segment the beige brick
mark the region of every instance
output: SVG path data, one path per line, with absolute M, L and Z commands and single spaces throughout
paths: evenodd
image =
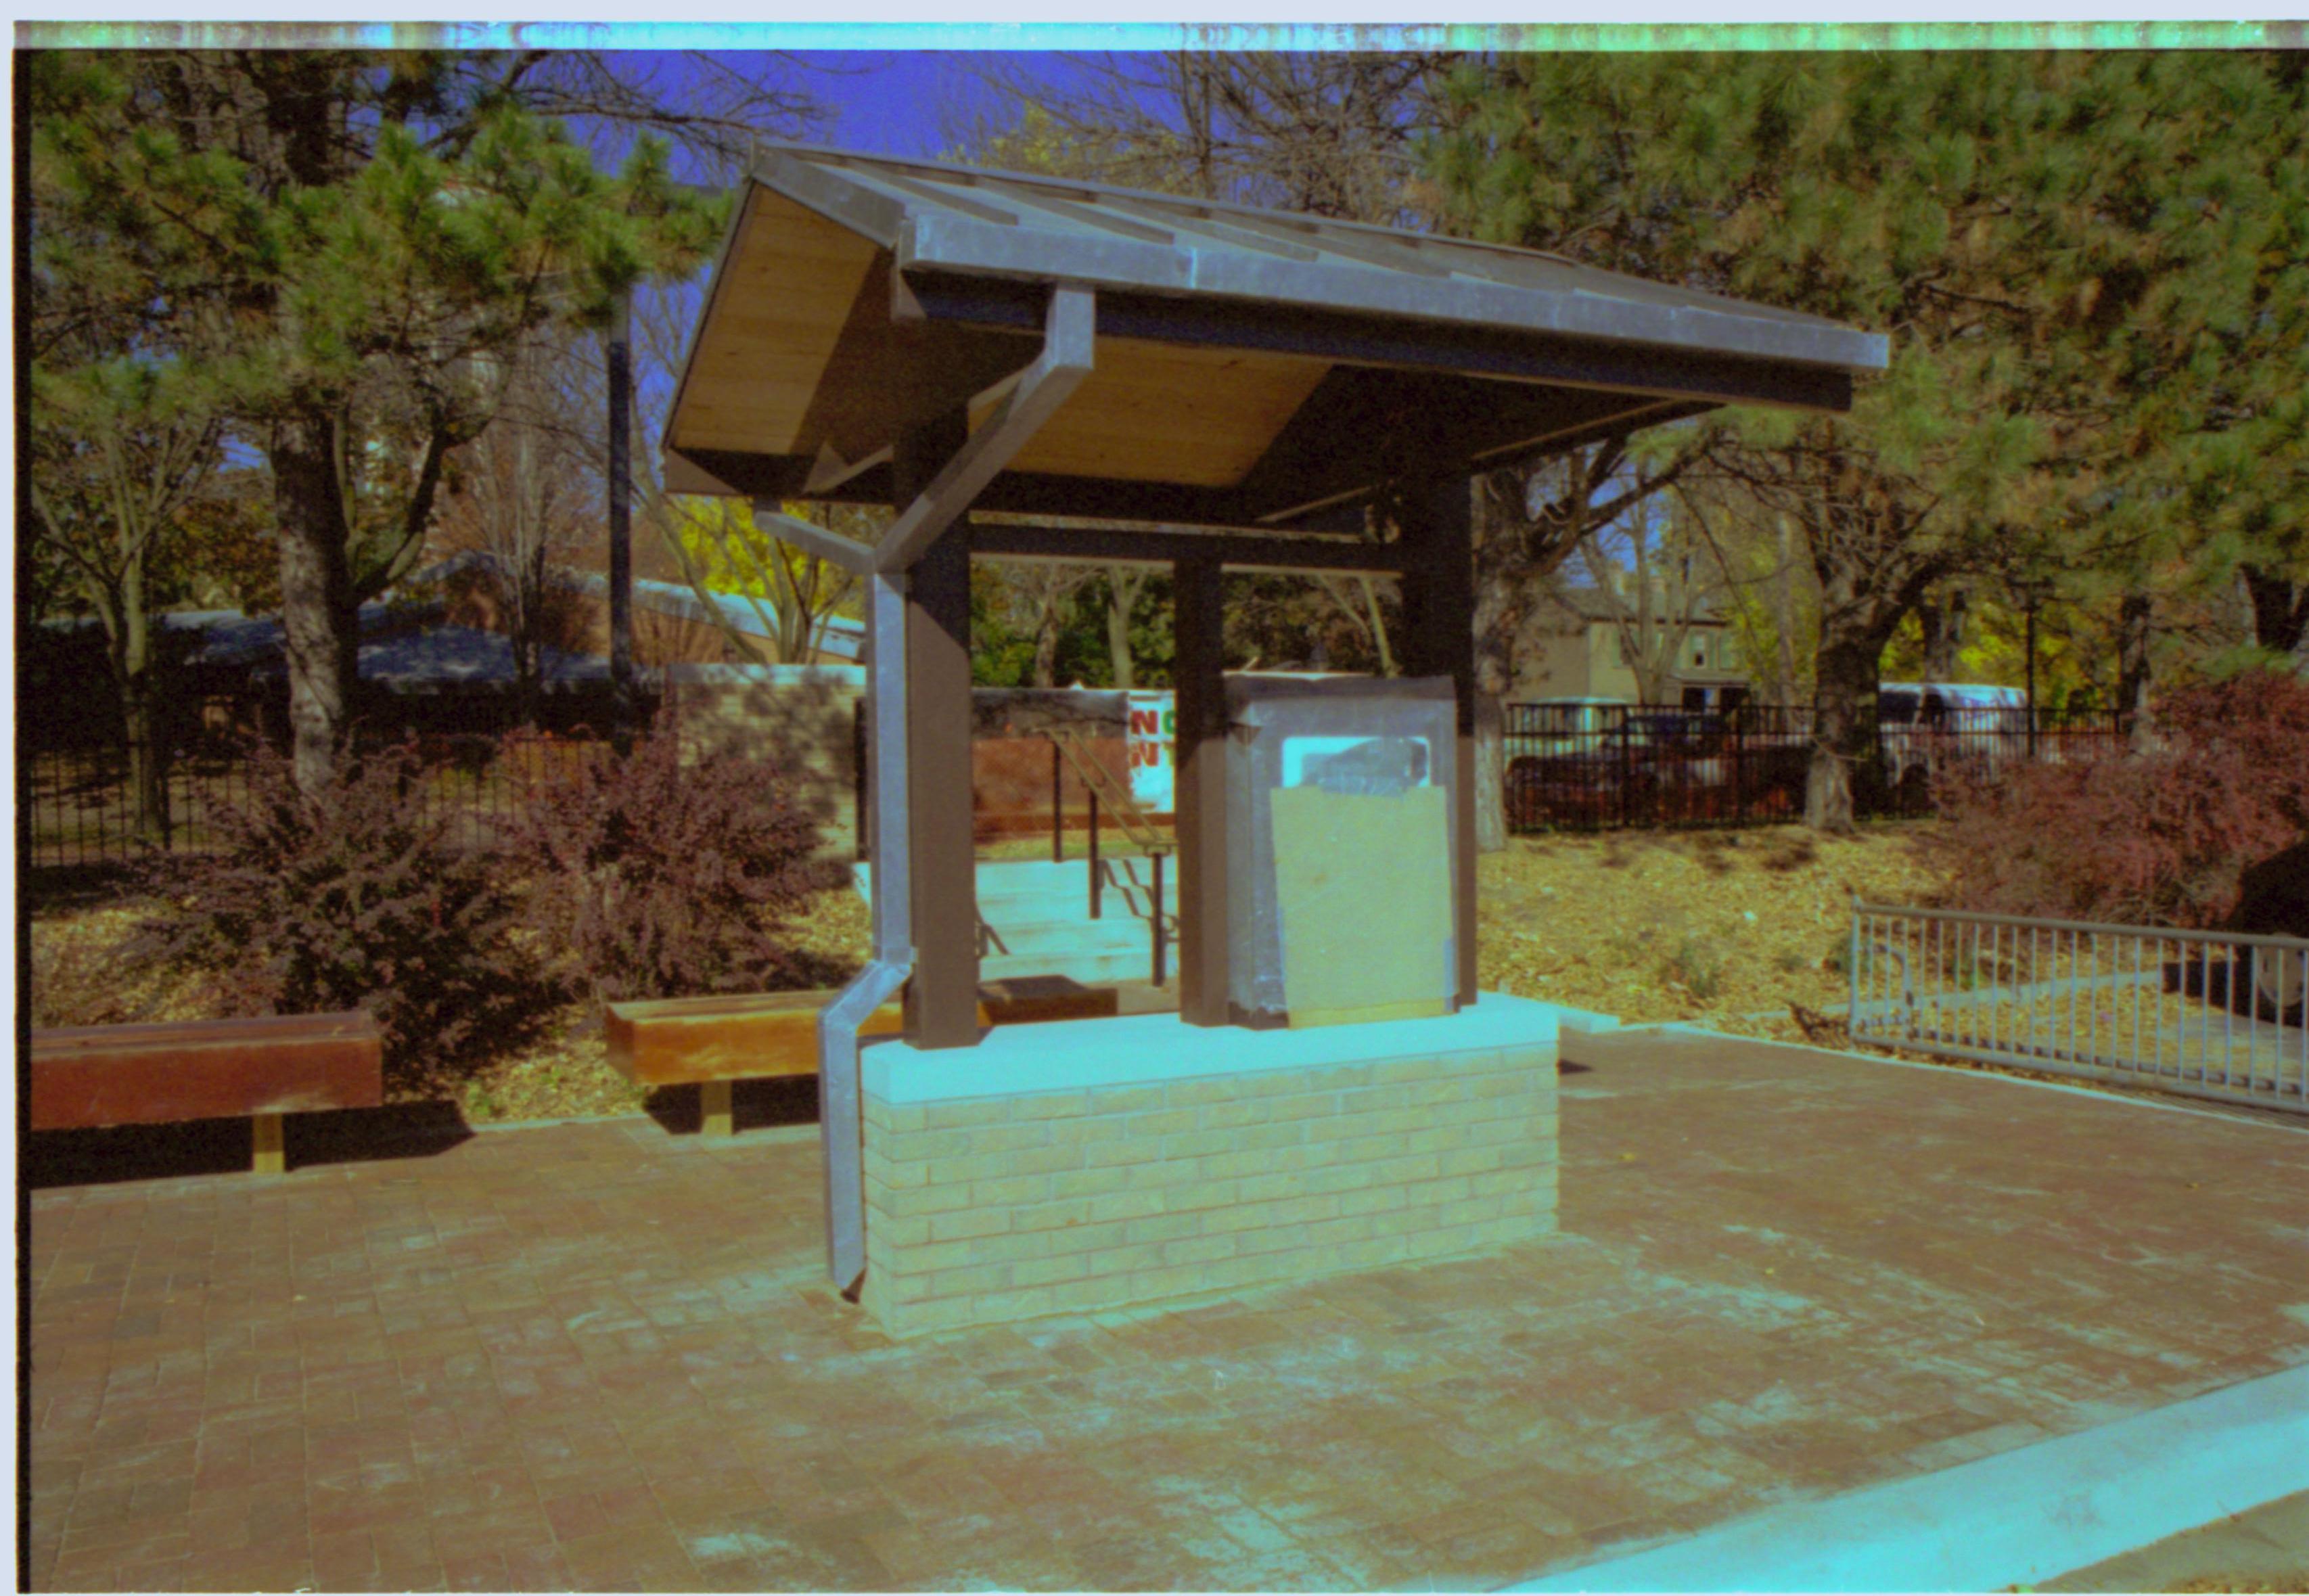
M 1441 1067 L 1434 1058 L 1405 1058 L 1375 1062 L 1372 1066 L 1372 1081 L 1377 1085 L 1423 1080 L 1431 1077 Z
M 1215 1157 L 1245 1149 L 1243 1139 L 1250 1132 L 1246 1127 L 1216 1131 L 1189 1131 L 1164 1136 L 1161 1143 L 1162 1157 L 1165 1162 L 1189 1161 L 1208 1156 Z
M 980 1264 L 939 1271 L 930 1277 L 933 1296 L 939 1297 L 965 1297 L 984 1293 L 1003 1291 L 1010 1288 L 1012 1265 L 1007 1264 Z
M 1012 1278 L 1014 1285 L 1021 1288 L 1051 1285 L 1086 1278 L 1092 1271 L 1088 1253 L 1068 1253 L 1036 1259 L 1017 1261 L 1013 1266 Z
M 901 1218 L 874 1211 L 869 1209 L 868 1225 L 869 1234 L 895 1247 L 906 1247 L 929 1243 L 930 1220 L 930 1216 L 914 1216 Z
M 1233 1149 L 1240 1150 L 1282 1149 L 1302 1144 L 1307 1140 L 1307 1127 L 1300 1122 L 1286 1122 L 1241 1127 L 1229 1132 Z
M 1167 1264 L 1205 1263 L 1214 1260 L 1235 1256 L 1239 1249 L 1239 1236 L 1232 1234 L 1196 1235 L 1165 1242 L 1163 1246 L 1163 1255 Z
M 1033 1149 L 1047 1149 L 1051 1144 L 1050 1125 L 1045 1122 L 1019 1123 L 1006 1121 L 973 1128 L 967 1133 L 966 1154 L 973 1155 L 1020 1152 Z
M 1238 1254 L 1242 1256 L 1286 1251 L 1302 1251 L 1309 1245 L 1308 1227 L 1304 1223 L 1267 1227 L 1244 1232 L 1239 1237 Z
M 1126 1301 L 1123 1280 L 1110 1277 L 1095 1276 L 1059 1283 L 1053 1286 L 1054 1300 L 1061 1310 L 1086 1311 L 1118 1306 Z
M 1465 1175 L 1447 1175 L 1426 1181 L 1408 1184 L 1405 1188 L 1407 1204 L 1414 1207 L 1441 1205 L 1468 1199 L 1473 1195 L 1471 1177 Z
M 1210 1104 L 1232 1100 L 1245 1095 L 1244 1080 L 1233 1077 L 1212 1077 L 1167 1082 L 1163 1089 L 1165 1105 L 1170 1107 L 1193 1109 Z
M 895 1274 L 910 1277 L 925 1275 L 986 1261 L 981 1256 L 980 1249 L 994 1236 L 935 1240 L 902 1247 L 893 1245 L 886 1250 L 877 1250 L 876 1256 Z M 874 1238 L 869 1226 L 869 1248 Z
M 1094 1275 L 1129 1275 L 1132 1271 L 1162 1266 L 1162 1244 L 1157 1240 L 1137 1240 L 1120 1247 L 1106 1247 L 1090 1254 L 1090 1272 Z
M 1165 1212 L 1196 1212 L 1232 1206 L 1241 1201 L 1241 1183 L 1234 1179 L 1211 1179 L 1205 1177 L 1198 1161 L 1193 1180 L 1161 1189 L 1158 1193 Z
M 1300 1190 L 1306 1194 L 1323 1194 L 1342 1193 L 1366 1189 L 1373 1184 L 1369 1167 L 1361 1164 L 1344 1162 L 1305 1172 L 1300 1178 Z
M 1277 1112 L 1278 1105 L 1291 1099 L 1277 1097 L 1235 1099 L 1206 1105 L 1191 1111 L 1197 1122 L 1196 1128 L 1206 1131 L 1219 1131 L 1234 1127 L 1271 1123 L 1284 1119 L 1297 1120 L 1304 1116 L 1281 1115 Z
M 1050 1199 L 1051 1176 L 1047 1175 L 1022 1175 L 972 1183 L 969 1187 L 973 1205 L 1016 1207 L 1038 1204 Z
M 861 1111 L 869 1125 L 896 1132 L 918 1132 L 928 1128 L 928 1109 L 921 1104 L 895 1104 L 876 1097 L 867 1096 L 861 1098 Z
M 1118 1140 L 1126 1135 L 1127 1115 L 1085 1115 L 1079 1117 L 1049 1121 L 1051 1144 L 1056 1146 L 1077 1146 L 1091 1142 Z
M 894 1217 L 903 1218 L 950 1212 L 969 1206 L 966 1186 L 947 1185 L 889 1190 L 884 1195 L 881 1205 Z
M 1084 1223 L 1092 1218 L 1092 1197 L 1068 1196 L 1014 1210 L 1012 1228 L 1014 1232 L 1036 1232 Z M 1051 1177 L 1053 1184 L 1071 1177 L 1060 1175 Z
M 1128 1167 L 1124 1170 L 1126 1190 L 1161 1190 L 1193 1182 L 1196 1177 L 1195 1165 L 1189 1160 L 1158 1160 Z
M 1093 1169 L 1143 1164 L 1159 1160 L 1163 1156 L 1161 1145 L 1157 1139 L 1133 1137 L 1127 1133 L 1114 1140 L 1085 1142 L 1079 1149 L 1083 1167 Z
M 1307 1177 L 1296 1172 L 1279 1172 L 1249 1176 L 1238 1182 L 1238 1201 L 1246 1204 L 1286 1199 L 1303 1193 L 1307 1188 Z
M 1046 1314 L 1055 1311 L 1056 1294 L 1046 1286 L 982 1294 L 970 1300 L 970 1322 L 976 1323 L 997 1323 Z
M 1160 1264 L 1131 1272 L 1126 1285 L 1129 1300 L 1150 1302 L 1197 1294 L 1212 1288 L 1206 1267 L 1200 1264 Z
M 894 1188 L 918 1188 L 929 1184 L 928 1167 L 925 1163 L 912 1161 L 901 1162 L 878 1154 L 873 1141 L 869 1140 L 862 1167 L 869 1187 L 877 1185 Z
M 959 1254 L 943 1263 L 942 1267 L 954 1267 L 967 1263 L 1011 1263 L 1048 1258 L 1057 1251 L 1055 1237 L 1059 1233 L 1050 1230 L 1018 1231 L 1015 1227 L 1010 1232 L 940 1245 L 964 1250 Z
M 931 1235 L 933 1241 L 953 1241 L 1006 1233 L 1011 1228 L 1011 1214 L 1007 1209 L 983 1209 L 971 1208 L 932 1216 Z
M 1127 1243 L 1162 1242 L 1200 1235 L 1199 1214 L 1188 1212 L 1159 1214 L 1126 1222 L 1125 1236 Z
M 927 1123 L 933 1130 L 970 1128 L 1007 1122 L 1012 1117 L 1013 1097 L 983 1097 L 941 1103 L 927 1106 Z
M 1340 1193 L 1340 1216 L 1392 1211 L 1407 1206 L 1408 1201 L 1405 1188 L 1389 1185 Z
M 918 1162 L 965 1156 L 971 1149 L 971 1137 L 967 1129 L 932 1129 L 893 1133 L 879 1140 L 881 1154 L 899 1162 Z
M 1344 1244 L 1368 1238 L 1371 1234 L 1372 1216 L 1358 1214 L 1339 1216 L 1310 1225 L 1308 1231 L 1310 1245 L 1317 1249 L 1334 1248 Z
M 1042 1146 L 996 1152 L 979 1153 L 962 1158 L 935 1160 L 929 1166 L 931 1184 L 965 1183 L 1033 1174 L 1050 1174 L 1083 1167 L 1085 1148 Z
M 1108 1249 L 1123 1245 L 1125 1237 L 1126 1220 L 1111 1220 L 1072 1226 L 1051 1232 L 1051 1255 L 1077 1254 Z
M 1089 1114 L 1099 1116 L 1123 1115 L 1160 1109 L 1164 1106 L 1164 1089 L 1159 1085 L 1094 1089 L 1090 1092 Z
M 1124 1122 L 1125 1132 L 1130 1138 L 1157 1140 L 1182 1133 L 1193 1132 L 1198 1127 L 1198 1114 L 1194 1108 L 1167 1107 L 1157 1111 L 1129 1115 Z
M 1013 1106 L 1012 1117 L 1020 1122 L 1085 1117 L 1091 1115 L 1090 1094 L 1085 1091 L 1033 1093 L 1009 1099 Z
M 1167 1206 L 1167 1193 L 1159 1189 L 1136 1189 L 1106 1193 L 1085 1200 L 1085 1220 L 1096 1222 L 1136 1219 L 1164 1212 Z
M 1087 1198 L 1123 1190 L 1126 1179 L 1126 1169 L 1117 1167 L 1102 1167 L 1094 1164 L 1088 1167 L 1055 1173 L 1051 1177 L 1051 1195 L 1054 1201 L 1075 1198 Z

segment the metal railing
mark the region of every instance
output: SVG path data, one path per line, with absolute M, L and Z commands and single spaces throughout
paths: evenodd
M 1851 1036 L 1857 1042 L 2296 1112 L 2309 1112 L 2309 1025 L 2303 1002 L 2309 991 L 2309 940 L 2213 931 L 2182 931 L 1855 903 L 1848 952 Z

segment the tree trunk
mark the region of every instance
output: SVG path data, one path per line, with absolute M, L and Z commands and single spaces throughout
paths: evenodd
M 1817 655 L 1812 749 L 1807 775 L 1805 823 L 1813 829 L 1848 835 L 1855 828 L 1853 772 L 1875 752 L 1876 705 L 1881 655 L 1889 636 L 1878 633 L 1831 639 L 1824 636 Z
M 2118 625 L 2118 682 L 2116 708 L 2121 716 L 2131 716 L 2136 734 L 2146 728 L 2149 720 L 2153 606 L 2151 595 L 2143 590 L 2126 593 L 2120 601 Z
M 1773 586 L 1777 673 L 1776 701 L 1782 706 L 1792 705 L 1795 699 L 1797 675 L 1794 639 L 1796 615 L 1794 569 L 1794 520 L 1784 512 L 1777 517 L 1779 562 Z
M 1108 571 L 1107 585 L 1106 628 L 1113 680 L 1112 686 L 1118 690 L 1129 690 L 1136 687 L 1134 665 L 1129 633 L 1130 612 L 1144 578 L 1143 572 Z
M 1948 590 L 1920 605 L 1917 612 L 1923 633 L 1924 681 L 1940 682 L 1958 680 L 1959 650 L 1965 639 L 1969 594 L 1961 587 Z
M 1475 821 L 1476 846 L 1479 853 L 1498 853 L 1507 848 L 1509 840 L 1505 800 L 1506 773 L 1503 704 L 1498 696 L 1479 690 L 1476 695 L 1474 730 L 1474 777 L 1476 785 Z
M 2255 646 L 2287 657 L 2297 651 L 2309 627 L 2309 585 L 2296 584 L 2282 574 L 2248 564 L 2240 568 L 2240 575 L 2252 607 Z
M 133 832 L 143 843 L 166 844 L 169 822 L 164 781 L 165 763 L 158 730 L 143 559 L 140 553 L 125 562 L 118 589 L 108 604 L 99 603 L 109 630 L 108 661 L 122 709 Z
M 307 411 L 275 425 L 269 453 L 274 478 L 294 779 L 307 796 L 322 795 L 333 783 L 335 757 L 348 730 L 348 714 L 358 690 L 358 610 L 348 555 L 344 503 L 331 443 L 331 419 L 325 412 Z
M 1060 638 L 1059 605 L 1054 601 L 1046 601 L 1039 610 L 1032 671 L 1032 681 L 1036 688 L 1048 689 L 1055 688 L 1055 662 Z

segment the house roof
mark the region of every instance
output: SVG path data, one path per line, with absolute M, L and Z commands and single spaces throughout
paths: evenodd
M 963 405 L 979 419 L 1040 348 L 1046 299 L 1059 283 L 1095 290 L 1095 357 L 1091 373 L 978 497 L 980 508 L 1250 525 L 1279 521 L 1371 490 L 1405 445 L 1466 460 L 1556 446 L 1736 401 L 1845 409 L 1854 375 L 1886 364 L 1886 338 L 1811 316 L 1601 271 L 1541 252 L 1092 184 L 787 145 L 759 147 L 687 360 L 667 434 L 668 485 L 687 490 L 891 502 L 886 454 L 902 429 Z

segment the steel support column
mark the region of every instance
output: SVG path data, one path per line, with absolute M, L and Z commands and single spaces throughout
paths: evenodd
M 1450 677 L 1457 697 L 1456 806 L 1451 820 L 1451 854 L 1454 873 L 1454 943 L 1458 976 L 1458 1002 L 1465 1006 L 1476 997 L 1476 901 L 1474 603 L 1471 483 L 1466 477 L 1454 476 L 1409 485 L 1399 499 L 1400 533 L 1417 551 L 1405 566 L 1401 585 L 1405 638 L 1398 654 L 1406 675 Z
M 905 1037 L 917 1047 L 938 1048 L 975 1045 L 979 1038 L 977 1014 L 978 953 L 973 852 L 968 524 L 957 516 L 909 569 L 906 609 L 908 800 L 912 930 L 917 959 L 904 1000 Z M 912 502 L 963 447 L 967 435 L 966 417 L 956 411 L 902 436 L 894 455 L 901 505 Z
M 1217 1027 L 1229 1023 L 1224 759 L 1227 722 L 1223 675 L 1223 572 L 1217 559 L 1206 557 L 1174 563 L 1175 820 L 1179 863 L 1176 886 L 1180 1015 L 1189 1024 Z

